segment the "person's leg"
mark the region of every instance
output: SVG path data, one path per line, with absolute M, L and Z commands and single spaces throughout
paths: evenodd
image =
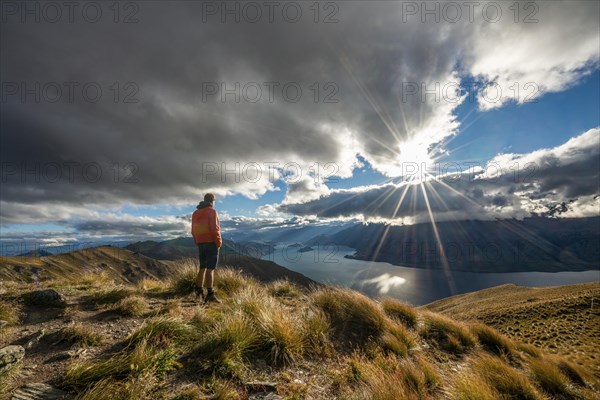
M 206 272 L 204 280 L 205 284 L 205 287 L 210 291 L 214 290 L 213 289 L 214 271 L 214 269 L 205 269 Z
M 206 278 L 206 273 L 207 269 L 205 268 L 200 268 L 200 270 L 197 276 L 196 283 L 197 287 L 201 289 L 205 286 L 204 285 L 205 281 L 209 281 Z M 212 285 L 212 277 L 210 280 L 210 284 Z
M 207 295 L 205 299 L 206 302 L 211 302 L 222 303 L 215 295 L 213 290 L 214 276 L 214 270 L 217 266 L 219 253 L 218 248 L 214 244 L 209 253 L 207 261 L 207 269 L 205 282 L 207 289 Z
M 204 292 L 203 288 L 205 279 L 206 268 L 207 262 L 207 253 L 202 244 L 198 245 L 199 253 L 199 263 L 200 269 L 196 279 L 196 286 L 195 290 L 196 296 L 204 298 Z

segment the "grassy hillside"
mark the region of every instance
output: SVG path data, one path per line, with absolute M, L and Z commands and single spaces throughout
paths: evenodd
M 41 257 L 28 257 L 24 256 L 8 257 L 0 257 L 0 279 L 9 281 L 34 282 L 52 279 L 84 277 L 90 274 L 105 274 L 112 279 L 125 283 L 134 283 L 147 278 L 154 279 L 164 279 L 172 275 L 174 259 L 157 260 L 139 251 L 124 248 L 108 246 L 101 246 L 65 253 Z M 318 284 L 305 276 L 269 261 L 246 256 L 233 252 L 228 247 L 220 257 L 220 263 L 236 267 L 264 282 L 268 282 L 280 279 L 287 279 L 306 287 Z M 161 249 L 174 257 L 197 257 L 197 248 L 191 239 L 181 238 L 172 241 L 160 243 Z M 159 244 L 155 242 L 139 242 L 146 245 L 137 246 L 142 250 Z M 192 247 L 188 247 L 191 241 Z M 166 253 L 155 253 L 158 255 Z
M 135 282 L 145 278 L 162 279 L 170 276 L 172 272 L 167 264 L 120 247 L 100 246 L 61 254 L 39 257 L 16 256 L 10 257 L 0 257 L 0 279 L 27 282 L 33 282 L 41 280 L 79 277 L 92 273 L 103 273 L 120 282 Z
M 512 285 L 507 285 L 443 299 L 424 307 L 460 320 L 478 320 L 495 328 L 509 337 L 538 346 L 551 353 L 562 355 L 575 362 L 592 370 L 600 379 L 600 282 L 585 284 L 540 288 L 531 288 Z
M 59 309 L 41 309 L 28 304 L 26 293 L 38 286 L 4 282 L 1 294 L 0 318 L 9 323 L 1 328 L 0 347 L 21 343 L 27 350 L 20 368 L 1 379 L 0 389 L 6 398 L 25 382 L 47 382 L 83 399 L 244 399 L 248 398 L 335 399 L 596 399 L 598 386 L 592 375 L 566 360 L 508 338 L 483 324 L 458 322 L 427 310 L 413 308 L 392 299 L 371 300 L 355 291 L 332 288 L 303 289 L 283 279 L 266 285 L 231 269 L 220 269 L 218 275 L 218 293 L 224 303 L 201 306 L 190 296 L 196 267 L 189 262 L 172 266 L 178 271 L 169 281 L 146 279 L 134 286 L 118 284 L 105 275 L 82 279 L 47 281 L 42 286 L 54 288 L 66 298 L 67 307 Z

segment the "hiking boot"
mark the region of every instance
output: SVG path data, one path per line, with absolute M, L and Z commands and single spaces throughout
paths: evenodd
M 195 286 L 194 287 L 194 293 L 196 297 L 196 299 L 202 299 L 203 302 L 205 298 L 205 297 L 204 293 L 203 288 Z
M 222 303 L 222 301 L 217 298 L 214 292 L 207 292 L 209 293 L 205 296 L 204 301 L 206 303 Z

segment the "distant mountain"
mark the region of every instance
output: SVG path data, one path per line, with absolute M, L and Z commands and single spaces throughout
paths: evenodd
M 54 254 L 50 252 L 42 249 L 36 249 L 19 254 L 20 257 L 41 257 L 50 256 Z
M 472 221 L 440 222 L 436 224 L 437 233 L 432 224 L 422 224 L 402 226 L 388 226 L 381 224 L 357 225 L 332 235 L 321 235 L 304 243 L 310 246 L 334 243 L 356 249 L 356 253 L 352 258 L 387 262 L 397 265 L 424 268 L 442 268 L 445 258 L 450 269 L 477 272 L 504 272 L 537 271 L 550 272 L 600 269 L 600 217 L 574 219 L 532 218 L 522 220 Z M 441 248 L 438 244 L 437 235 L 440 239 Z
M 101 246 L 71 252 L 41 257 L 36 256 L 30 257 L 0 257 L 0 279 L 27 282 L 58 278 L 71 278 L 83 275 L 89 272 L 97 272 L 104 271 L 115 280 L 132 283 L 144 278 L 164 279 L 172 273 L 171 266 L 140 254 L 135 253 L 123 248 L 108 246 Z
M 318 285 L 318 283 L 297 272 L 288 269 L 273 262 L 249 256 L 248 254 L 254 254 L 246 247 L 238 244 L 230 240 L 224 240 L 221 249 L 219 260 L 219 265 L 228 265 L 239 269 L 253 276 L 263 282 L 269 282 L 280 279 L 288 279 L 300 285 L 307 287 L 311 285 Z M 191 237 L 182 237 L 180 238 L 160 242 L 150 241 L 146 241 L 133 243 L 127 246 L 126 249 L 161 261 L 168 264 L 172 261 L 187 257 L 198 258 L 198 248 Z
M 275 226 L 255 227 L 247 227 L 239 226 L 234 224 L 230 226 L 225 235 L 237 243 L 256 242 L 288 243 L 303 242 L 311 239 L 319 235 L 331 235 L 356 224 L 356 222 L 334 222 L 326 224 L 307 224 L 298 226 L 297 224 Z M 232 223 L 223 221 L 222 226 Z

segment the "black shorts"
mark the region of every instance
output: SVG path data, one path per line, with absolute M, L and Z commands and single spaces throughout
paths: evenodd
M 199 258 L 200 268 L 204 268 L 214 270 L 217 266 L 218 261 L 219 251 L 215 243 L 198 243 L 199 254 Z

